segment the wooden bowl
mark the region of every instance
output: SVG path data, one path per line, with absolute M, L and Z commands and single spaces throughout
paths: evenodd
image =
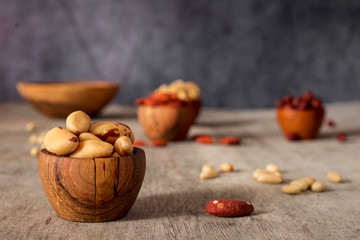
M 285 136 L 289 134 L 294 134 L 301 139 L 313 139 L 317 137 L 320 128 L 324 119 L 325 111 L 323 108 L 311 109 L 301 110 L 293 109 L 290 107 L 285 107 L 277 109 L 277 119 L 280 126 Z
M 107 158 L 75 158 L 52 155 L 44 149 L 40 152 L 39 159 L 39 171 L 42 184 L 48 199 L 55 211 L 60 217 L 71 221 L 90 222 L 99 222 L 115 220 L 126 216 L 136 199 L 141 187 L 144 178 L 146 165 L 145 152 L 141 149 L 135 147 L 133 156 L 126 156 Z
M 119 88 L 119 84 L 105 81 L 83 81 L 79 82 L 47 82 L 43 83 L 39 82 L 38 83 L 32 82 L 17 82 L 17 89 L 21 96 L 34 106 L 38 110 L 44 114 L 51 117 L 66 117 L 74 111 L 81 110 L 87 113 L 90 117 L 94 117 L 102 110 L 104 106 L 108 104 L 116 94 Z
M 162 105 L 149 106 L 147 105 L 140 105 L 138 109 L 138 119 L 145 133 L 149 139 L 154 140 L 176 141 L 180 141 L 185 139 L 187 135 L 189 129 L 193 123 L 199 110 L 196 109 L 190 104 L 186 106 L 177 107 Z

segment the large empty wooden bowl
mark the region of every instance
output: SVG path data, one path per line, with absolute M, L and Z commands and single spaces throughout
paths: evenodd
M 285 136 L 289 134 L 294 134 L 300 139 L 313 139 L 317 137 L 318 133 L 323 121 L 325 112 L 324 108 L 311 109 L 307 109 L 303 110 L 293 109 L 290 107 L 281 108 L 277 109 L 277 119 L 280 126 Z
M 154 140 L 176 141 L 180 141 L 185 139 L 188 131 L 192 124 L 193 124 L 197 114 L 199 111 L 199 107 L 195 108 L 190 104 L 186 106 L 176 107 L 163 105 L 155 106 L 144 105 L 140 105 L 138 109 L 138 119 L 145 133 L 149 139 Z
M 27 82 L 17 82 L 17 89 L 21 96 L 34 106 L 38 110 L 44 114 L 51 117 L 66 117 L 71 113 L 78 110 L 82 110 L 92 117 L 96 116 L 103 108 L 106 105 L 111 101 L 116 94 L 120 84 L 106 81 L 77 81 L 75 82 Z
M 136 199 L 142 185 L 145 173 L 146 163 L 145 154 L 143 150 L 135 147 L 133 156 L 127 156 L 104 158 L 75 158 L 52 155 L 44 149 L 40 152 L 39 159 L 39 171 L 42 184 L 48 199 L 55 211 L 60 217 L 71 221 L 90 222 L 99 222 L 115 220 L 126 216 Z

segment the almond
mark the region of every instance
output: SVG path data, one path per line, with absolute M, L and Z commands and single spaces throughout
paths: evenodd
M 210 201 L 205 207 L 206 212 L 207 212 L 212 215 L 222 217 L 238 217 L 247 215 L 251 214 L 254 210 L 254 208 L 252 204 L 245 201 L 228 199 L 218 199 L 216 200 Z

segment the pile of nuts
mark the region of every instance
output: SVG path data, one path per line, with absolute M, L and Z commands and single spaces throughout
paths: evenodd
M 296 97 L 292 97 L 291 95 L 287 95 L 285 96 L 281 99 L 276 102 L 276 107 L 278 108 L 282 108 L 289 107 L 293 109 L 299 110 L 314 109 L 319 109 L 323 108 L 322 101 L 318 98 L 313 95 L 310 91 L 306 91 L 302 96 Z
M 184 82 L 183 80 L 179 79 L 170 84 L 169 86 L 164 84 L 157 89 L 153 92 L 146 98 L 139 98 L 134 102 L 138 105 L 144 105 L 155 106 L 159 105 L 176 107 L 185 106 L 190 102 L 195 101 L 200 101 L 200 90 L 198 86 L 193 82 Z
M 313 177 L 305 177 L 300 179 L 296 179 L 292 181 L 288 184 L 282 186 L 282 192 L 289 194 L 298 194 L 302 191 L 306 191 L 309 187 L 313 192 L 320 192 L 324 190 L 326 186 L 324 182 L 320 181 L 316 181 Z M 282 182 L 282 175 L 279 170 L 278 166 L 270 163 L 266 165 L 266 169 L 257 169 L 253 172 L 253 176 L 258 182 L 267 183 L 271 183 L 278 184 Z M 342 182 L 342 177 L 338 173 L 334 172 L 329 172 L 327 175 L 327 179 L 332 182 L 337 183 Z
M 200 174 L 200 178 L 203 179 L 209 179 L 214 178 L 219 176 L 219 172 L 215 170 L 213 166 L 209 164 L 206 164 L 202 166 L 202 171 Z M 234 169 L 232 165 L 228 163 L 223 163 L 222 165 L 221 163 L 220 170 L 222 172 L 230 172 L 234 171 Z
M 158 93 L 169 93 L 176 94 L 177 98 L 181 100 L 189 102 L 190 101 L 196 101 L 200 100 L 200 89 L 198 85 L 196 83 L 189 81 L 184 82 L 182 79 L 177 79 L 179 80 L 176 80 L 170 84 L 169 85 L 163 84 L 153 92 Z
M 268 164 L 267 164 L 265 169 L 256 169 L 253 173 L 253 178 L 257 180 L 258 182 L 265 183 L 279 184 L 280 183 L 283 181 L 282 175 L 277 165 L 270 163 Z
M 66 120 L 66 128 L 58 127 L 53 128 L 47 132 L 44 138 L 44 146 L 49 153 L 61 156 L 67 156 L 77 158 L 97 158 L 114 156 L 115 157 L 133 154 L 133 149 L 134 135 L 131 129 L 127 126 L 121 123 L 115 122 L 99 122 L 91 123 L 90 117 L 85 113 L 81 111 L 75 111 L 68 116 Z

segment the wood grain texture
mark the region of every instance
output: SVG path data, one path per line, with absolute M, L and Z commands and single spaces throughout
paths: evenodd
M 115 158 L 82 158 L 84 159 L 57 156 L 49 154 L 46 150 L 41 150 L 39 158 L 39 172 L 43 187 L 48 198 L 51 204 L 58 215 L 66 220 L 85 222 L 100 222 L 114 220 L 124 217 L 128 212 L 134 203 L 139 192 L 144 178 L 146 164 L 144 151 L 136 147 L 132 156 L 123 156 Z
M 196 124 L 190 128 L 189 137 L 202 133 L 207 133 L 217 137 L 228 135 L 236 135 L 242 138 L 242 146 L 204 145 L 189 141 L 171 143 L 165 148 L 145 146 L 147 166 L 144 182 L 137 199 L 126 217 L 116 221 L 101 223 L 84 223 L 67 221 L 58 217 L 48 201 L 41 185 L 38 169 L 38 160 L 28 155 L 31 145 L 28 141 L 29 134 L 23 130 L 26 123 L 33 119 L 40 127 L 38 131 L 64 125 L 63 120 L 45 118 L 25 104 L 10 104 L 0 105 L 0 130 L 1 134 L 0 143 L 0 235 L 2 239 L 359 239 L 360 229 L 360 167 L 358 154 L 360 141 L 360 103 L 328 105 L 325 119 L 333 119 L 336 123 L 335 129 L 323 126 L 317 139 L 310 141 L 289 142 L 284 139 L 277 123 L 275 109 L 250 111 L 203 110 Z M 252 177 L 252 171 L 257 168 L 263 168 L 270 162 L 277 164 L 283 173 L 285 184 L 296 178 L 311 176 L 326 183 L 327 187 L 321 194 L 307 191 L 295 196 L 287 195 L 281 192 L 281 185 L 269 185 L 256 182 Z M 206 203 L 217 198 L 227 198 L 244 200 L 253 203 L 255 210 L 250 216 L 238 218 L 221 218 L 209 215 L 204 210 Z M 103 117 L 95 120 L 116 120 L 131 126 L 137 139 L 147 139 L 136 118 L 136 109 L 117 106 L 112 106 L 104 112 Z M 221 173 L 220 177 L 209 180 L 199 180 L 201 166 L 206 163 L 212 164 L 217 170 L 224 161 L 234 165 L 235 171 L 231 173 Z M 327 171 L 335 171 L 343 175 L 344 181 L 337 185 L 326 180 Z M 342 145 L 336 139 L 336 134 L 339 130 L 348 133 L 350 140 Z

